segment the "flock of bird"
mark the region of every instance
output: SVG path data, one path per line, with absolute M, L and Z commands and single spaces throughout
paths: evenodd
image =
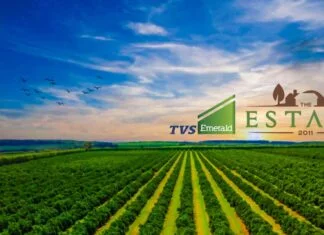
M 43 100 L 47 99 L 46 98 L 45 93 L 35 88 L 30 88 L 32 87 L 28 86 L 28 81 L 26 78 L 22 77 L 21 76 L 20 80 L 23 86 L 21 89 L 23 91 L 25 95 L 29 97 L 35 95 L 39 97 Z M 101 86 L 93 86 L 95 87 L 87 88 L 81 91 L 84 95 L 87 95 L 94 92 L 99 90 L 100 88 L 101 90 Z M 50 78 L 45 78 L 44 80 L 48 82 L 50 86 L 56 86 L 57 84 L 57 83 L 54 79 Z M 56 101 L 56 104 L 60 106 L 63 106 L 65 102 L 61 101 Z M 73 91 L 70 89 L 66 89 L 64 90 L 68 93 L 70 93 Z M 96 78 L 101 80 L 102 78 L 101 76 L 97 75 Z

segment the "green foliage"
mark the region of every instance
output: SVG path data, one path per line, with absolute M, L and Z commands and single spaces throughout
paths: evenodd
M 181 158 L 171 175 L 163 189 L 163 190 L 157 202 L 151 212 L 145 224 L 141 226 L 140 227 L 140 234 L 152 234 L 150 235 L 157 234 L 157 235 L 162 233 L 161 232 L 163 227 L 163 222 L 167 213 L 169 205 L 170 202 L 173 194 L 174 187 L 175 187 L 179 172 L 180 172 L 181 164 L 183 157 L 181 157 Z
M 87 234 L 105 222 L 108 216 L 122 206 L 137 189 L 152 177 L 154 170 L 159 169 L 166 160 L 170 159 L 170 153 L 155 151 L 127 151 L 127 155 L 122 151 L 91 151 L 58 156 L 50 158 L 39 159 L 20 164 L 14 164 L 0 168 L 1 185 L 0 196 L 0 233 L 19 234 L 56 234 L 66 230 L 88 214 L 93 214 L 98 206 L 108 201 L 108 207 L 101 210 L 99 225 L 96 221 L 98 217 L 90 217 L 86 220 L 84 226 L 77 226 L 78 231 L 88 231 L 80 234 Z
M 125 234 L 130 226 L 136 219 L 145 205 L 176 160 L 175 151 L 171 149 L 88 151 L 83 149 L 2 155 L 0 159 L 0 170 L 0 234 L 72 234 L 79 235 L 94 234 L 96 230 L 102 226 L 142 188 L 143 189 L 136 199 L 126 206 L 126 211 L 113 222 L 105 234 Z M 286 234 L 323 234 L 324 224 L 324 193 L 322 185 L 324 185 L 324 176 L 323 148 L 317 148 L 217 149 L 208 148 L 202 150 L 212 164 L 218 167 L 234 183 L 278 223 Z M 271 225 L 252 210 L 248 203 L 235 192 L 203 157 L 199 157 L 222 191 L 223 195 L 241 218 L 251 234 L 273 234 Z M 205 174 L 199 161 L 194 157 L 201 190 L 209 218 L 210 231 L 214 234 L 231 234 L 228 222 Z M 178 234 L 195 234 L 193 191 L 191 179 L 191 162 L 188 156 L 186 164 L 181 192 L 179 212 L 176 224 Z M 180 161 L 171 175 L 146 222 L 140 229 L 141 234 L 160 234 L 180 169 Z M 234 174 L 234 170 L 245 179 L 307 219 L 307 223 L 297 220 L 282 208 Z
M 261 208 L 263 210 L 275 219 L 278 224 L 280 224 L 284 232 L 291 235 L 295 231 L 299 231 L 303 234 L 316 234 L 318 230 L 315 229 L 312 225 L 302 222 L 295 218 L 290 216 L 283 208 L 278 206 L 269 198 L 264 196 L 259 192 L 255 190 L 249 185 L 242 181 L 239 177 L 235 176 L 232 172 L 218 162 L 215 158 L 211 158 L 211 161 L 226 174 L 228 178 L 229 178 L 257 203 Z
M 209 219 L 209 226 L 211 230 L 212 234 L 223 235 L 229 235 L 233 234 L 233 233 L 230 228 L 229 223 L 212 189 L 211 185 L 207 179 L 205 174 L 203 173 L 201 165 L 195 156 L 195 163 L 199 178 L 200 186 L 203 195 L 207 213 L 208 213 Z
M 213 178 L 217 183 L 221 189 L 227 200 L 233 208 L 234 207 L 237 213 L 244 222 L 248 229 L 251 234 L 277 234 L 272 231 L 272 227 L 257 214 L 253 212 L 250 206 L 232 189 L 212 167 L 203 157 L 202 159 Z
M 290 157 L 274 155 L 263 155 L 262 162 L 255 160 L 260 158 L 260 154 L 252 151 L 246 152 L 240 151 L 240 155 L 238 156 L 236 151 L 229 151 L 226 157 L 219 155 L 213 155 L 212 161 L 220 163 L 216 164 L 237 184 L 241 186 L 242 189 L 248 190 L 248 195 L 255 195 L 254 190 L 244 184 L 231 174 L 232 173 L 221 165 L 223 165 L 238 172 L 243 177 L 270 195 L 283 203 L 303 216 L 316 226 L 320 228 L 324 229 L 324 215 L 319 207 L 323 207 L 323 197 L 321 197 L 322 186 L 316 181 L 321 181 L 323 179 L 313 177 L 319 173 L 313 171 L 316 166 L 302 158 Z M 299 226 L 299 221 L 292 221 L 289 227 Z M 269 200 L 264 203 L 270 207 L 273 203 Z M 300 177 L 303 171 L 306 174 L 302 180 Z M 306 199 L 302 200 L 297 195 L 300 195 Z M 321 161 L 316 160 L 318 164 L 322 165 Z M 306 189 L 311 186 L 312 192 Z M 301 181 L 303 186 L 298 186 Z M 276 164 L 276 168 L 270 166 Z M 278 208 L 274 207 L 271 212 Z M 289 170 L 289 174 L 284 173 Z M 278 167 L 282 167 L 282 169 L 277 169 Z M 265 208 L 266 212 L 269 208 Z
M 82 222 L 77 223 L 70 229 L 73 231 L 68 234 L 73 234 L 77 235 L 84 234 L 94 233 L 98 227 L 103 225 L 107 220 L 110 216 L 117 212 L 117 210 L 121 208 L 140 188 L 144 184 L 145 184 L 152 178 L 154 174 L 154 170 L 152 170 L 153 166 L 159 169 L 164 165 L 167 158 L 163 159 L 156 159 L 160 162 L 153 161 L 150 165 L 148 170 L 146 171 L 142 168 L 144 172 L 141 176 L 128 185 L 119 193 L 114 195 L 109 201 L 98 208 L 94 208 L 93 210 L 89 212 Z
M 85 141 L 84 146 L 85 151 L 90 151 L 88 150 L 92 149 L 92 143 L 90 142 L 86 142 Z
M 7 165 L 11 164 L 20 163 L 28 161 L 37 159 L 46 158 L 62 155 L 66 155 L 67 154 L 83 152 L 83 150 L 81 149 L 72 149 L 70 150 L 54 150 L 38 152 L 22 153 L 8 154 L 1 156 L 0 157 L 0 166 L 3 165 Z
M 177 229 L 178 233 L 181 234 L 191 235 L 196 234 L 194 218 L 193 195 L 193 191 L 191 179 L 191 164 L 190 157 L 187 157 L 187 160 L 185 170 L 183 183 L 183 187 L 181 193 L 181 204 L 179 210 L 179 216 L 176 221 Z
M 139 214 L 149 198 L 153 195 L 160 182 L 161 182 L 176 159 L 174 158 L 173 158 L 162 171 L 147 184 L 136 199 L 135 201 L 134 201 L 126 207 L 126 211 L 115 221 L 112 223 L 109 229 L 103 232 L 103 234 L 125 234 L 128 230 L 129 225 L 134 222 L 136 218 Z

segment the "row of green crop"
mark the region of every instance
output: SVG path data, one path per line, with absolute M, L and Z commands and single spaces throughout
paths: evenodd
M 113 196 L 108 202 L 101 206 L 96 208 L 88 213 L 86 217 L 81 221 L 77 222 L 74 226 L 63 234 L 72 234 L 79 235 L 94 234 L 99 227 L 103 226 L 105 222 L 121 208 L 131 197 L 135 195 L 136 192 L 154 176 L 154 172 L 158 170 L 166 164 L 165 161 L 161 161 L 161 162 L 142 174 L 137 180 L 128 185 L 119 193 Z
M 8 231 L 10 234 L 15 233 L 18 231 L 22 231 L 24 233 L 28 232 L 32 230 L 34 234 L 56 234 L 60 231 L 63 231 L 73 224 L 77 220 L 83 217 L 90 210 L 115 194 L 124 187 L 141 175 L 142 170 L 137 170 L 133 171 L 128 170 L 118 176 L 111 179 L 107 186 L 106 191 L 102 194 L 90 194 L 91 191 L 89 190 L 87 195 L 83 195 L 77 200 L 72 200 L 78 198 L 71 195 L 67 200 L 59 201 L 54 201 L 54 208 L 57 209 L 57 213 L 49 213 L 50 216 L 47 221 L 43 224 L 37 224 L 32 220 L 27 221 L 25 220 L 20 220 L 15 223 L 10 223 L 8 227 Z M 149 165 L 145 167 L 144 166 L 143 170 L 151 167 L 151 165 Z M 21 216 L 20 214 L 16 214 L 17 216 Z M 39 217 L 39 214 L 35 215 Z M 114 183 L 116 181 L 119 183 Z
M 154 206 L 145 224 L 140 226 L 140 234 L 149 234 L 153 235 L 156 234 L 156 235 L 160 234 L 163 228 L 163 222 L 168 211 L 169 204 L 171 200 L 173 193 L 174 188 L 176 184 L 177 180 L 181 167 L 181 163 L 183 160 L 183 156 L 182 156 L 179 162 L 170 176 L 160 195 L 158 200 Z
M 152 168 L 158 164 L 161 164 L 161 157 L 160 159 L 156 159 L 148 164 L 146 163 L 142 163 L 142 167 L 138 169 L 134 170 L 135 169 L 129 169 L 126 171 L 124 176 L 119 178 L 115 177 L 113 177 L 112 183 L 105 186 L 108 190 L 109 188 L 109 193 L 101 194 L 104 198 L 99 198 L 102 200 L 96 200 L 97 203 L 94 204 L 90 207 L 86 209 L 83 209 L 82 212 L 77 212 L 77 210 L 69 212 L 72 216 L 71 222 L 70 220 L 69 223 L 66 222 L 64 227 L 61 225 L 60 229 L 62 229 L 59 231 L 64 231 L 77 221 L 87 215 L 88 212 L 93 210 L 93 208 L 98 206 L 102 204 L 104 202 L 110 199 L 114 196 L 121 190 L 128 186 L 128 185 L 134 181 L 143 174 L 143 172 L 149 171 L 153 169 Z M 57 218 L 53 218 L 48 222 L 51 223 L 51 221 L 56 221 L 56 224 L 61 224 L 58 220 Z M 64 216 L 62 216 L 62 220 L 64 221 Z
M 324 165 L 323 161 L 316 159 L 312 159 L 298 158 L 287 155 L 281 154 L 263 153 L 252 151 L 246 150 L 236 151 L 243 158 L 237 158 L 234 160 L 241 161 L 241 159 L 243 163 L 251 165 L 257 165 L 259 169 L 264 169 L 268 170 L 269 168 L 273 170 L 272 172 L 275 173 L 283 179 L 287 179 L 296 178 L 297 174 L 299 178 L 295 179 L 297 183 L 301 183 L 308 189 L 316 189 L 313 183 L 319 182 L 323 180 L 322 176 L 324 171 L 323 167 Z M 250 158 L 250 162 L 245 162 L 246 158 Z M 228 151 L 232 155 L 234 151 Z M 308 150 L 311 152 L 311 149 Z
M 206 176 L 203 172 L 202 167 L 200 163 L 197 159 L 197 157 L 195 157 L 195 163 L 199 178 L 200 186 L 203 195 L 207 213 L 208 213 L 209 219 L 209 227 L 212 233 L 212 234 L 219 235 L 224 235 L 224 234 L 228 235 L 233 234 L 228 221 L 214 193 L 211 185 Z
M 312 206 L 307 203 L 292 195 L 285 192 L 274 186 L 270 183 L 263 180 L 244 170 L 233 162 L 229 162 L 222 159 L 216 159 L 226 166 L 231 169 L 235 169 L 239 174 L 252 183 L 274 198 L 280 201 L 290 208 L 294 210 L 303 216 L 316 226 L 320 228 L 324 229 L 324 214 L 320 208 Z
M 221 189 L 225 197 L 230 204 L 236 211 L 239 216 L 247 227 L 248 231 L 252 234 L 275 234 L 272 229 L 271 225 L 270 225 L 257 214 L 253 212 L 249 204 L 236 193 L 223 179 L 204 157 L 201 157 L 201 159 L 213 178 Z
M 176 159 L 173 159 L 157 176 L 146 185 L 136 199 L 127 206 L 124 213 L 117 219 L 114 221 L 108 229 L 103 231 L 103 234 L 124 234 L 128 231 L 128 227 L 129 227 L 131 223 L 133 223 L 145 205 L 147 201 L 154 193 L 159 184 L 163 179 L 169 170 Z
M 2 229 L 6 229 L 8 233 L 13 234 L 26 233 L 30 231 L 36 231 L 40 234 L 49 232 L 54 234 L 67 228 L 84 216 L 95 207 L 101 204 L 107 200 L 138 177 L 145 171 L 153 167 L 166 157 L 162 156 L 144 158 L 140 160 L 136 158 L 130 161 L 119 165 L 105 166 L 98 168 L 92 167 L 83 172 L 85 175 L 81 184 L 77 176 L 65 177 L 74 172 L 73 168 L 63 169 L 67 171 L 62 174 L 55 169 L 52 171 L 57 174 L 51 175 L 56 186 L 54 191 L 59 193 L 53 196 L 53 185 L 50 180 L 39 174 L 37 174 L 42 172 L 33 171 L 34 177 L 39 177 L 49 184 L 42 188 L 43 192 L 36 195 L 39 199 L 27 205 L 28 198 L 18 198 L 21 206 L 18 212 L 11 209 L 11 211 L 6 207 L 1 211 L 0 220 L 0 225 Z M 24 190 L 17 185 L 14 189 Z M 41 189 L 37 184 L 34 184 L 35 188 Z M 7 200 L 12 200 L 12 198 L 7 198 Z M 14 205 L 13 201 L 10 205 Z
M 208 156 L 208 159 L 217 167 L 233 182 L 244 192 L 256 202 L 260 207 L 264 211 L 269 215 L 273 217 L 278 224 L 280 224 L 284 232 L 288 234 L 292 234 L 297 232 L 297 231 L 301 234 L 322 234 L 310 224 L 302 222 L 292 216 L 280 206 L 277 206 L 274 201 L 258 192 L 249 185 L 242 181 L 239 177 L 235 176 L 232 172 L 225 167 L 220 164 L 215 158 Z
M 318 159 L 320 160 L 324 160 L 324 148 L 310 148 L 306 147 L 302 148 L 301 147 L 297 148 L 293 148 L 292 147 L 288 148 L 276 148 L 258 149 L 254 149 L 254 151 L 261 152 L 272 153 L 277 154 L 286 155 L 294 157 L 304 158 L 310 160 Z
M 322 186 L 324 182 L 323 176 L 324 172 L 324 162 L 317 160 L 308 160 L 287 156 L 262 153 L 242 150 L 238 151 L 228 150 L 226 156 L 221 151 L 211 151 L 218 155 L 218 159 L 223 159 L 224 161 L 233 162 L 240 168 L 245 170 L 274 185 L 281 190 L 293 195 L 295 195 L 305 202 L 323 210 L 324 208 L 324 189 Z
M 53 202 L 52 207 L 60 213 L 70 208 L 75 202 L 69 198 L 63 197 L 66 195 L 70 195 L 74 191 L 78 191 L 78 188 L 73 188 L 73 191 L 68 188 L 62 188 L 61 185 L 64 185 L 64 180 L 65 174 L 61 175 L 60 173 L 52 177 L 56 182 L 53 188 L 50 188 L 47 186 L 50 182 L 34 172 L 35 177 L 40 177 L 35 180 L 30 181 L 31 189 L 22 185 L 17 182 L 17 186 L 10 192 L 6 189 L 6 184 L 2 187 L 1 191 L 5 191 L 4 197 L 0 202 L 2 206 L 0 211 L 8 216 L 8 215 L 13 214 L 17 215 L 21 213 L 24 214 L 24 210 L 28 209 L 28 215 L 31 215 L 31 213 L 36 212 L 36 208 L 33 207 L 37 205 L 41 206 L 41 205 L 45 206 L 51 202 Z M 81 179 L 86 181 L 91 187 L 95 187 L 99 183 L 98 180 L 104 180 L 101 178 L 105 178 L 110 181 L 112 176 L 118 177 L 119 175 L 115 175 L 114 171 L 109 172 L 96 172 L 96 174 L 85 177 L 80 176 L 79 180 Z M 125 171 L 120 172 L 120 177 L 124 177 Z M 39 192 L 39 188 L 43 188 L 43 192 Z M 38 179 L 44 181 L 39 183 Z M 14 200 L 16 197 L 18 201 Z M 80 187 L 84 187 L 81 184 Z M 98 190 L 95 188 L 95 192 Z M 21 191 L 25 191 L 21 193 Z M 45 219 L 44 217 L 41 219 Z
M 0 157 L 0 166 L 18 163 L 20 163 L 32 160 L 45 158 L 52 157 L 74 153 L 83 152 L 86 150 L 82 149 L 71 149 L 69 150 L 56 150 L 40 152 L 35 152 L 23 154 L 12 155 L 6 155 L 2 157 Z
M 184 234 L 191 235 L 196 234 L 196 231 L 194 217 L 193 195 L 193 191 L 191 177 L 191 162 L 189 157 L 187 157 L 185 169 L 183 182 L 183 186 L 181 191 L 180 202 L 180 207 L 178 211 L 178 216 L 176 220 L 176 223 L 178 234 Z

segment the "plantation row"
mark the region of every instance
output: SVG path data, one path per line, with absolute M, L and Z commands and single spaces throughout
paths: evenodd
M 0 226 L 2 234 L 129 234 L 293 234 L 324 234 L 323 225 L 323 213 L 320 205 L 314 204 L 314 194 L 291 193 L 299 190 L 300 184 L 318 194 L 322 189 L 312 186 L 311 179 L 317 186 L 323 179 L 318 173 L 310 171 L 306 177 L 303 167 L 316 169 L 322 167 L 321 160 L 287 156 L 280 154 L 270 154 L 244 150 L 214 150 L 200 151 L 142 150 L 140 151 L 120 151 L 80 153 L 39 160 L 13 165 L 0 167 L 0 176 L 6 179 L 1 183 L 0 216 Z M 294 176 L 298 184 L 292 186 L 291 191 L 284 191 L 284 186 L 292 184 Z M 282 172 L 272 169 L 278 166 Z M 318 201 L 322 200 L 321 194 Z
M 229 150 L 225 151 L 230 155 L 229 161 L 235 161 L 239 167 L 244 167 L 247 171 L 251 171 L 251 173 L 256 175 L 268 182 L 278 187 L 279 189 L 284 191 L 297 197 L 311 205 L 318 207 L 323 210 L 324 208 L 324 188 L 320 186 L 324 185 L 324 164 L 323 160 L 315 159 L 309 159 L 292 157 L 288 157 L 283 155 L 262 153 L 250 151 L 242 151 Z M 227 158 L 227 153 L 226 156 L 223 152 L 219 152 L 218 156 L 223 159 Z
M 178 213 L 170 218 L 175 220 L 176 227 L 175 232 L 181 234 L 292 234 L 323 234 L 323 230 L 317 228 L 308 221 L 301 221 L 288 213 L 280 206 L 253 187 L 246 183 L 236 176 L 224 165 L 213 156 L 213 151 L 204 153 L 187 152 L 179 157 L 168 170 L 159 180 L 153 181 L 145 187 L 152 186 L 150 191 L 142 191 L 136 200 L 132 200 L 131 204 L 127 206 L 125 211 L 111 223 L 109 227 L 104 230 L 100 230 L 99 234 L 167 234 L 166 226 L 172 222 L 166 220 L 166 215 L 174 208 L 170 208 L 170 202 L 177 191 L 175 187 L 178 179 L 181 166 L 184 166 L 183 182 L 181 192 L 180 203 L 177 207 Z M 149 212 L 146 211 L 147 205 L 155 192 L 163 180 L 163 176 L 167 178 L 167 182 L 159 196 L 159 198 Z M 197 175 L 199 182 L 198 191 L 203 197 L 203 202 L 194 201 L 199 197 L 194 197 L 193 183 Z M 204 215 L 199 214 L 195 205 L 201 203 L 205 205 Z M 224 204 L 228 203 L 237 214 L 235 217 L 231 216 L 231 211 L 224 209 Z M 207 216 L 207 227 L 204 227 L 204 222 L 202 218 Z M 220 193 L 219 196 L 213 187 L 219 187 Z M 220 195 L 224 197 L 221 204 L 218 198 Z M 136 222 L 141 220 L 141 224 Z
M 250 167 L 248 163 L 244 164 L 234 160 L 239 157 L 240 161 L 244 161 L 244 157 L 246 162 L 250 161 L 250 157 L 241 154 L 237 158 L 237 155 L 233 153 L 233 155 L 229 155 L 229 158 L 224 158 L 223 154 L 212 152 L 215 154 L 212 154 L 217 160 L 230 169 L 234 170 L 247 180 L 249 181 L 270 195 L 274 198 L 279 200 L 289 207 L 303 216 L 312 223 L 318 227 L 324 229 L 324 214 L 322 209 L 307 200 L 306 201 L 297 196 L 301 194 L 299 190 L 304 191 L 298 184 L 293 184 L 293 182 L 298 182 L 298 179 L 289 179 L 284 180 L 276 175 L 271 174 L 272 169 L 266 169 L 260 170 L 256 167 L 251 166 Z M 292 185 L 292 189 L 288 191 L 285 191 L 285 187 L 279 187 L 282 185 L 286 185 L 288 184 Z M 323 205 L 324 198 L 319 195 L 315 195 L 321 205 Z M 322 177 L 314 180 L 314 184 L 317 184 L 316 181 L 320 181 Z M 318 185 L 319 188 L 314 190 L 319 191 L 324 190 Z M 308 175 L 314 174 L 310 169 Z M 251 152 L 251 156 L 257 153 Z M 293 192 L 298 192 L 295 194 L 291 193 Z M 284 182 L 281 185 L 280 182 Z M 310 192 L 308 195 L 312 195 Z M 307 167 L 303 165 L 302 167 Z
M 278 224 L 280 224 L 283 231 L 288 234 L 292 234 L 294 231 L 298 231 L 302 234 L 316 234 L 318 230 L 308 223 L 305 223 L 305 221 L 301 221 L 291 215 L 281 207 L 275 204 L 275 202 L 262 194 L 246 183 L 240 178 L 235 175 L 229 170 L 221 165 L 215 158 L 211 158 L 212 163 L 223 171 L 228 178 L 233 182 L 243 191 L 248 195 L 259 205 L 261 209 L 269 215 L 273 217 Z
M 83 218 L 87 213 L 108 200 L 125 187 L 140 177 L 146 178 L 153 175 L 156 170 L 158 169 L 169 159 L 170 153 L 160 153 L 160 156 L 156 156 L 156 151 L 146 157 L 141 153 L 134 153 L 127 157 L 120 158 L 117 153 L 107 159 L 103 158 L 105 157 L 92 159 L 94 153 L 89 153 L 81 154 L 70 159 L 70 164 L 66 161 L 63 165 L 60 158 L 34 161 L 19 166 L 6 166 L 1 168 L 1 173 L 2 179 L 7 179 L 1 183 L 1 195 L 0 224 L 0 231 L 11 234 L 24 234 L 28 233 L 39 234 L 56 234 L 67 229 L 77 221 Z M 21 176 L 28 177 L 29 184 L 20 178 Z M 9 175 L 10 170 L 17 170 L 14 175 Z M 45 161 L 46 166 L 39 161 Z M 15 176 L 18 180 L 12 180 Z M 16 182 L 16 186 L 12 184 Z
M 83 149 L 73 149 L 69 150 L 56 150 L 40 152 L 21 153 L 9 154 L 0 155 L 0 166 L 18 163 L 26 162 L 32 160 L 44 158 L 47 158 L 56 156 L 69 154 L 74 153 L 80 153 L 86 151 Z
M 113 197 L 105 204 L 98 208 L 96 208 L 87 214 L 87 215 L 83 220 L 76 223 L 73 227 L 69 229 L 66 233 L 71 234 L 91 234 L 95 232 L 97 228 L 101 226 L 105 223 L 107 219 L 119 210 L 140 188 L 144 184 L 151 180 L 154 175 L 152 171 L 151 171 L 139 178 L 135 181 L 125 187 L 121 192 L 117 194 Z M 156 178 L 160 179 L 171 166 L 174 162 L 176 158 L 172 158 L 168 163 L 163 166 L 158 173 L 158 175 Z M 157 168 L 156 169 L 160 168 L 160 164 Z

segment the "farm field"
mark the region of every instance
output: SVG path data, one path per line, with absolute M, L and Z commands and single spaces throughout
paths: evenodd
M 73 234 L 77 235 L 88 234 L 166 234 L 308 234 L 324 234 L 324 169 L 323 148 L 230 149 L 184 149 L 170 148 L 161 150 L 114 150 L 65 152 L 51 157 L 36 157 L 23 162 L 9 161 L 0 167 L 0 234 Z

